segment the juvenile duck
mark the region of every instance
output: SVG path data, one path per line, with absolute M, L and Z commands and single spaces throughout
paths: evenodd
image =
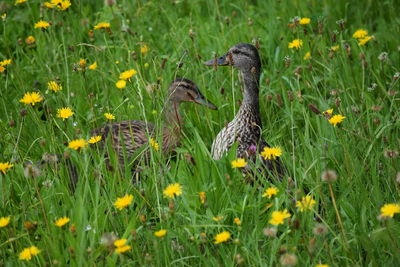
M 216 111 L 217 107 L 207 100 L 200 91 L 196 84 L 188 79 L 178 78 L 171 83 L 168 90 L 164 112 L 164 123 L 162 141 L 162 152 L 169 155 L 176 147 L 180 145 L 181 131 L 183 121 L 180 112 L 180 104 L 183 102 L 191 102 L 203 105 Z M 129 120 L 108 124 L 92 131 L 94 135 L 100 135 L 104 141 L 110 138 L 112 148 L 116 153 L 118 157 L 120 165 L 124 167 L 124 151 L 126 151 L 126 157 L 129 163 L 135 153 L 143 146 L 148 144 L 150 138 L 154 138 L 158 131 L 153 124 L 147 122 L 135 120 Z M 149 158 L 149 154 L 147 149 L 144 153 L 145 160 Z M 108 158 L 106 154 L 107 165 L 109 165 Z
M 262 125 L 259 107 L 259 85 L 261 70 L 261 61 L 257 50 L 252 44 L 241 43 L 234 46 L 224 55 L 218 58 L 203 63 L 208 66 L 231 66 L 240 70 L 244 81 L 243 101 L 238 112 L 235 117 L 226 127 L 221 130 L 213 142 L 212 147 L 212 155 L 215 160 L 220 159 L 230 149 L 234 142 L 238 142 L 237 155 L 238 158 L 254 158 L 256 154 L 255 148 L 259 151 L 263 151 L 264 147 L 270 147 L 262 138 Z M 266 160 L 262 159 L 265 167 L 271 172 L 276 173 L 280 176 L 284 173 L 284 168 L 279 158 L 275 160 Z

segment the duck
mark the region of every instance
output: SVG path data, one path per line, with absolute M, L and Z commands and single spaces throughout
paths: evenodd
M 262 169 L 267 170 L 267 176 L 276 175 L 281 178 L 286 170 L 279 158 L 272 160 L 265 159 L 260 156 L 260 152 L 270 145 L 262 138 L 262 123 L 260 111 L 259 97 L 260 75 L 262 70 L 260 57 L 256 47 L 247 43 L 239 43 L 230 48 L 225 55 L 209 60 L 202 64 L 215 67 L 220 66 L 230 66 L 239 70 L 244 81 L 243 98 L 239 109 L 233 120 L 228 123 L 218 134 L 212 143 L 211 154 L 214 160 L 219 160 L 228 152 L 234 143 L 238 143 L 236 154 L 238 158 L 255 160 L 258 154 L 262 164 Z M 244 167 L 243 172 L 247 172 Z
M 161 131 L 156 128 L 154 124 L 148 122 L 137 120 L 128 120 L 107 124 L 92 131 L 92 135 L 101 136 L 101 144 L 104 148 L 106 140 L 110 140 L 112 150 L 116 153 L 120 166 L 123 167 L 126 159 L 130 162 L 137 159 L 133 156 L 144 148 L 149 147 L 149 142 L 155 144 L 156 134 L 162 132 L 162 153 L 166 155 L 171 154 L 180 144 L 182 129 L 184 123 L 180 109 L 180 104 L 184 102 L 189 102 L 199 104 L 207 107 L 213 110 L 217 110 L 217 107 L 205 98 L 196 84 L 191 80 L 184 78 L 176 78 L 169 86 L 164 108 L 164 124 Z M 147 165 L 150 157 L 149 148 L 142 151 L 144 158 Z M 113 169 L 110 165 L 108 153 L 105 154 L 107 168 Z

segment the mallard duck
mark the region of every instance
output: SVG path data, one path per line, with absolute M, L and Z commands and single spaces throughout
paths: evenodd
M 181 129 L 183 122 L 180 112 L 180 104 L 183 102 L 191 102 L 203 105 L 216 111 L 217 107 L 207 100 L 200 91 L 196 84 L 188 79 L 178 78 L 171 83 L 169 87 L 164 110 L 164 126 L 162 131 L 158 131 L 153 124 L 144 121 L 130 120 L 113 123 L 108 124 L 100 128 L 93 130 L 93 135 L 100 135 L 103 141 L 110 139 L 112 148 L 117 154 L 120 165 L 124 167 L 124 153 L 126 153 L 127 160 L 131 161 L 134 154 L 143 146 L 148 145 L 150 138 L 154 138 L 158 132 L 162 132 L 162 152 L 169 155 L 180 143 L 181 133 Z M 147 160 L 149 156 L 148 150 L 145 150 L 144 156 Z M 106 160 L 108 167 L 110 167 L 107 152 L 106 155 Z
M 231 66 L 240 70 L 244 81 L 243 101 L 238 112 L 235 117 L 226 127 L 221 130 L 213 142 L 211 154 L 214 159 L 217 160 L 224 156 L 236 141 L 238 145 L 236 153 L 238 158 L 251 158 L 255 159 L 256 152 L 263 151 L 264 147 L 270 147 L 262 138 L 262 125 L 259 106 L 259 85 L 261 69 L 261 63 L 258 51 L 252 44 L 241 43 L 230 48 L 228 52 L 220 57 L 203 63 L 208 66 Z M 284 168 L 279 158 L 274 160 L 266 160 L 262 159 L 265 167 L 270 171 L 275 172 L 279 175 L 284 174 Z

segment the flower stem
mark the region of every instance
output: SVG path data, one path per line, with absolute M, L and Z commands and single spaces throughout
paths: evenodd
M 335 198 L 331 183 L 328 184 L 328 185 L 332 201 L 336 214 L 339 225 L 340 226 L 343 238 L 343 244 L 346 251 L 347 252 L 349 252 L 348 243 L 344 228 L 339 212 L 337 207 Z

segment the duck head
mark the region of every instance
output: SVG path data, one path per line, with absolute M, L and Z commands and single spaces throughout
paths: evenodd
M 232 66 L 244 72 L 252 72 L 259 71 L 261 64 L 260 59 L 257 48 L 250 44 L 244 43 L 240 43 L 230 48 L 228 52 L 224 55 L 214 59 L 202 63 L 208 66 Z
M 171 101 L 176 103 L 187 102 L 193 102 L 207 107 L 214 110 L 217 110 L 217 107 L 205 98 L 195 83 L 190 80 L 183 78 L 179 78 L 174 80 L 171 84 L 169 88 L 170 97 Z

